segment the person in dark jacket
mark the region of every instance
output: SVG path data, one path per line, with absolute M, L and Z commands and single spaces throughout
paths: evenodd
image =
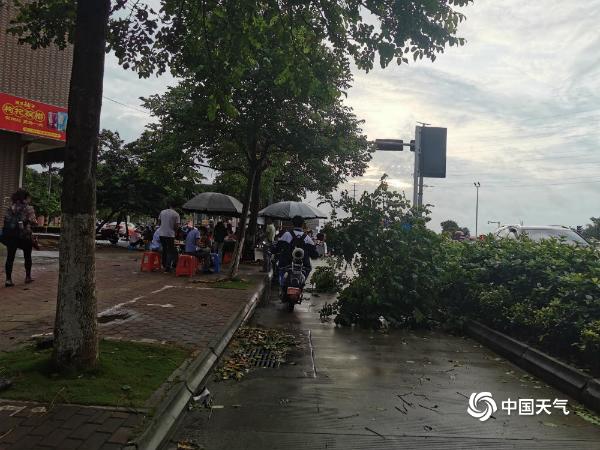
M 303 243 L 304 256 L 303 265 L 306 278 L 312 269 L 311 258 L 318 258 L 318 254 L 314 242 L 310 236 L 303 231 L 304 219 L 300 216 L 296 216 L 292 218 L 293 229 L 284 232 L 278 239 L 276 251 L 278 253 L 280 273 L 288 266 L 291 265 L 292 259 L 293 243 L 296 238 L 304 236 Z
M 225 238 L 227 235 L 227 230 L 223 222 L 224 221 L 218 221 L 214 228 L 213 234 L 214 244 L 218 253 L 220 261 L 224 260 L 223 259 L 223 249 Z
M 37 225 L 37 220 L 34 208 L 30 205 L 31 197 L 29 193 L 23 189 L 19 189 L 11 196 L 12 204 L 5 212 L 2 238 L 2 242 L 7 246 L 7 256 L 5 266 L 5 274 L 6 276 L 5 287 L 10 287 L 14 286 L 12 279 L 12 271 L 17 249 L 21 249 L 24 255 L 26 276 L 25 283 L 29 283 L 34 282 L 31 275 L 32 267 L 32 254 L 33 244 L 32 226 Z

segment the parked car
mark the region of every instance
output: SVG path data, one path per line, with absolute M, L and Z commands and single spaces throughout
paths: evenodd
M 534 226 L 512 225 L 500 227 L 494 234 L 498 238 L 515 239 L 522 235 L 526 235 L 532 240 L 538 242 L 544 239 L 548 239 L 552 238 L 559 239 L 563 238 L 565 243 L 569 245 L 577 245 L 586 247 L 591 244 L 570 228 L 563 226 Z
M 109 222 L 111 223 L 104 224 L 101 230 L 106 229 L 112 229 L 112 230 L 116 229 L 117 223 L 118 222 Z M 125 236 L 126 236 L 125 224 L 126 223 L 122 222 L 119 225 L 119 235 L 124 237 Z M 128 229 L 130 234 L 137 229 L 136 225 L 132 223 L 128 223 L 127 226 Z
M 120 237 L 126 237 L 126 230 L 124 222 L 120 223 L 118 231 L 116 230 L 117 226 L 117 222 L 112 222 L 110 223 L 104 224 L 97 235 L 97 239 L 106 240 L 110 241 L 112 244 L 116 244 Z M 128 223 L 127 226 L 130 235 L 136 230 L 136 226 L 132 223 Z

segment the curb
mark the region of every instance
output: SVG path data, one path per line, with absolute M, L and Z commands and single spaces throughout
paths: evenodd
M 179 418 L 193 395 L 198 389 L 226 348 L 235 333 L 252 315 L 255 309 L 262 299 L 270 290 L 270 278 L 267 274 L 260 283 L 257 290 L 239 313 L 230 320 L 221 336 L 210 342 L 207 349 L 202 352 L 193 360 L 184 362 L 181 369 L 179 380 L 169 391 L 159 406 L 153 418 L 147 425 L 145 432 L 128 446 L 144 450 L 152 450 L 159 449 L 175 429 Z
M 539 377 L 551 385 L 573 397 L 595 411 L 600 413 L 600 380 L 596 379 L 573 367 L 521 342 L 476 321 L 469 321 L 465 326 L 465 330 L 469 335 L 529 372 Z

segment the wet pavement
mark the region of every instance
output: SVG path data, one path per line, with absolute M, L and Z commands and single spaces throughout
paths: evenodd
M 568 399 L 565 395 L 547 386 L 472 340 L 439 332 L 410 332 L 394 331 L 389 334 L 346 328 L 320 323 L 318 309 L 329 298 L 312 296 L 290 314 L 275 300 L 265 307 L 256 310 L 252 325 L 293 330 L 302 343 L 279 368 L 257 368 L 240 381 L 209 382 L 208 386 L 214 397 L 212 410 L 197 408 L 187 413 L 175 437 L 167 448 L 176 448 L 177 441 L 189 440 L 206 449 L 298 449 L 489 448 L 600 449 L 600 427 L 584 420 L 573 412 L 567 416 L 553 407 L 548 414 L 524 416 L 513 410 L 509 417 L 500 402 L 509 399 Z M 467 414 L 468 398 L 472 392 L 491 392 L 499 409 L 484 423 Z M 569 400 L 569 409 L 577 404 Z

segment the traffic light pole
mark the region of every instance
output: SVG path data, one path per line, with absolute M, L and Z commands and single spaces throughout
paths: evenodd
M 474 185 L 476 189 L 476 217 L 475 232 L 475 236 L 478 237 L 478 218 L 479 194 L 479 190 L 480 186 L 481 186 L 479 182 L 474 182 Z
M 436 178 L 446 178 L 446 160 L 447 128 L 427 128 L 429 124 L 421 122 L 416 122 L 420 125 L 415 128 L 415 139 L 409 144 L 404 144 L 402 140 L 386 139 L 376 139 L 376 146 L 377 150 L 391 151 L 402 151 L 404 146 L 409 146 L 411 150 L 415 152 L 413 196 L 412 206 L 419 209 L 423 207 L 424 173 L 429 177 Z M 424 162 L 423 145 L 427 154 L 427 161 Z
M 415 135 L 415 143 L 414 147 L 415 155 L 414 174 L 413 193 L 413 206 L 422 207 L 423 199 L 423 177 L 421 173 L 422 152 L 421 151 L 421 127 L 417 127 Z

